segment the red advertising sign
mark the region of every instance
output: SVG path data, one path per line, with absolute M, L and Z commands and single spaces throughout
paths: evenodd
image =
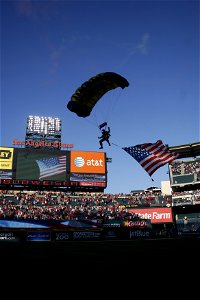
M 172 213 L 172 209 L 167 207 L 163 207 L 159 208 L 157 207 L 155 208 L 149 208 L 133 209 L 129 209 L 130 212 L 134 213 L 143 219 L 147 219 L 151 220 L 151 223 L 164 223 L 173 222 Z

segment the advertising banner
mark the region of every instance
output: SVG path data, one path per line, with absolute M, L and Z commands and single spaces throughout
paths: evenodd
M 51 232 L 49 231 L 29 231 L 31 232 L 27 232 L 27 241 L 51 241 Z
M 13 156 L 14 148 L 12 148 L 0 147 L 0 170 L 12 170 L 13 158 Z
M 171 223 L 173 222 L 172 211 L 171 206 L 170 208 L 166 207 L 155 207 L 151 208 L 132 209 L 132 208 L 128 210 L 132 213 L 134 213 L 141 218 L 144 219 L 150 220 L 152 224 L 157 223 Z
M 22 234 L 18 233 L 20 232 L 5 231 L 4 232 L 0 232 L 0 242 L 19 242 L 21 239 Z
M 100 231 L 74 231 L 72 236 L 73 240 L 98 240 L 102 239 L 102 232 Z
M 116 219 L 118 220 L 107 220 L 103 222 L 103 228 L 122 228 L 133 229 L 137 229 L 152 228 L 151 221 L 148 219 L 144 219 L 136 218 L 132 220 Z
M 151 230 L 141 230 L 137 229 L 139 230 L 130 231 L 129 233 L 129 237 L 130 239 L 141 238 L 148 238 L 152 236 L 153 236 L 153 234 Z
M 73 173 L 90 173 L 94 174 L 94 173 L 98 174 L 99 173 L 103 174 L 106 172 L 106 168 L 105 155 L 103 152 L 90 152 L 84 151 L 86 152 L 80 151 L 73 151 L 73 150 L 69 152 L 71 156 L 70 163 L 70 172 Z

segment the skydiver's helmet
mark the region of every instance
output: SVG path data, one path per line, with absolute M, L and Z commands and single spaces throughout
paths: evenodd
M 106 132 L 105 129 L 102 129 L 102 133 L 105 133 Z

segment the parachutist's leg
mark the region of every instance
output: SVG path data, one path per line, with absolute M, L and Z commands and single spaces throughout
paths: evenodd
M 99 149 L 103 149 L 103 145 L 102 142 L 104 141 L 101 140 L 99 141 L 100 147 Z
M 109 145 L 110 146 L 111 146 L 110 141 L 108 139 L 106 140 Z

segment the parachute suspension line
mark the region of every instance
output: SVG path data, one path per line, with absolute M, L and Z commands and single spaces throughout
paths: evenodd
M 105 107 L 104 119 L 109 122 L 111 118 L 113 111 L 114 100 L 115 96 L 114 98 L 114 94 L 116 91 L 117 90 L 113 91 L 114 90 L 110 91 L 106 96 L 109 98 L 105 100 L 107 101 L 104 101 Z
M 119 102 L 119 99 L 122 93 L 122 91 L 120 90 L 115 89 L 115 90 L 110 91 L 105 97 L 109 99 L 101 99 L 99 104 L 97 104 L 98 106 L 103 105 L 103 109 L 97 109 L 99 110 L 94 109 L 93 114 L 93 118 L 95 118 L 97 124 L 99 129 L 101 129 L 104 127 L 107 131 L 107 126 L 111 125 L 110 124 L 110 121 L 112 117 L 113 113 L 117 106 Z M 104 122 L 102 123 L 100 125 L 100 122 Z M 98 116 L 97 114 L 98 112 Z
M 118 88 L 119 89 L 113 90 L 114 97 L 114 101 L 112 101 L 112 110 L 113 112 L 114 107 L 118 105 L 119 99 L 120 99 L 122 94 L 122 90 Z
M 90 117 L 88 118 L 83 118 L 86 122 L 90 124 L 96 128 L 99 128 L 97 129 L 101 130 L 100 125 L 97 120 L 96 115 L 97 114 L 93 113 L 93 120 L 94 118 L 93 122 Z
M 122 92 L 118 90 L 120 89 L 113 89 L 115 90 L 111 90 L 107 95 L 108 98 L 110 98 L 105 100 L 108 100 L 103 103 L 106 105 L 105 110 L 105 120 L 109 122 L 111 119 L 115 109 L 117 105 L 120 94 L 118 93 Z
M 99 126 L 97 115 L 95 111 L 94 110 L 94 115 L 95 123 L 96 127 L 100 127 Z
M 97 125 L 95 121 L 95 123 L 90 120 L 87 118 L 83 118 L 85 121 L 96 127 Z
M 106 100 L 108 101 L 103 102 L 108 106 L 105 108 L 106 116 L 103 118 L 108 122 L 108 124 L 114 114 L 115 111 L 120 101 L 121 96 L 122 94 L 122 90 L 120 89 L 117 89 L 110 91 L 110 95 L 106 96 L 111 98 Z
M 111 144 L 117 147 L 123 148 L 122 147 L 116 144 L 111 142 Z

